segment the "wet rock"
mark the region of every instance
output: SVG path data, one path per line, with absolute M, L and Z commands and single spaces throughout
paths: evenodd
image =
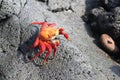
M 105 47 L 103 46 L 107 44 L 102 45 L 100 44 L 104 44 L 99 41 L 101 40 L 99 40 L 101 35 L 106 34 L 110 36 L 115 42 L 115 46 L 118 46 L 119 49 L 120 47 L 120 45 L 119 45 L 120 41 L 117 39 L 120 39 L 120 31 L 119 18 L 120 10 L 119 6 L 120 6 L 119 0 L 99 0 L 99 2 L 98 6 L 96 6 L 87 12 L 85 13 L 87 13 L 85 17 L 85 18 L 84 22 L 85 21 L 89 24 L 94 36 L 100 45 L 97 45 L 104 50 Z M 117 53 L 109 56 L 114 56 L 119 55 L 119 52 L 115 52 Z M 110 54 L 110 50 L 106 52 L 108 52 L 108 54 Z M 120 57 L 116 59 L 118 59 L 119 61 Z M 114 60 L 116 61 L 115 58 Z M 84 17 L 83 18 L 84 20 Z
M 100 1 L 102 6 L 107 10 L 109 11 L 118 6 L 120 6 L 120 0 L 98 0 Z
M 87 16 L 88 20 L 87 18 L 86 21 L 89 25 L 90 23 L 90 26 L 93 32 L 94 32 L 100 35 L 104 33 L 106 33 L 110 35 L 114 40 L 117 40 L 119 38 L 120 32 L 118 31 L 120 31 L 119 27 L 120 29 L 119 22 L 119 14 L 120 10 L 119 12 L 120 8 L 119 7 L 115 7 L 120 5 L 115 4 L 117 5 L 114 7 L 110 7 L 108 8 L 112 10 L 108 12 L 107 10 L 106 12 L 106 8 L 101 6 L 96 8 L 94 8 L 89 12 L 88 12 Z M 111 5 L 115 3 L 114 2 L 115 1 L 113 0 L 113 3 L 112 1 L 103 0 L 106 2 L 111 3 Z M 102 3 L 102 5 L 106 5 L 104 4 Z

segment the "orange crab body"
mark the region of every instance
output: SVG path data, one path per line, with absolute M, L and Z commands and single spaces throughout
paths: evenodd
M 55 23 L 39 22 L 32 22 L 32 24 L 37 24 L 42 25 L 40 29 L 40 31 L 34 43 L 33 42 L 33 46 L 32 44 L 28 49 L 29 50 L 32 48 L 39 47 L 39 52 L 33 57 L 32 57 L 30 61 L 32 61 L 37 57 L 41 55 L 43 53 L 44 53 L 45 50 L 47 50 L 47 52 L 44 60 L 44 64 L 45 64 L 47 59 L 52 51 L 53 48 L 54 50 L 54 56 L 53 54 L 54 58 L 56 55 L 57 47 L 59 46 L 60 42 L 58 39 L 54 39 L 56 36 L 60 34 L 60 35 L 64 35 L 64 36 L 68 41 L 70 39 L 67 33 L 65 33 L 63 28 L 57 28 L 53 26 L 57 26 L 56 25 Z
M 54 27 L 48 27 L 44 29 L 39 32 L 39 38 L 42 40 L 49 41 L 47 40 L 52 40 L 52 38 L 53 38 L 59 34 L 59 29 Z

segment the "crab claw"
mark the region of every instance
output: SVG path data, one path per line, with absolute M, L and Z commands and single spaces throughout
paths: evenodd
M 69 36 L 65 31 L 64 33 L 64 28 L 59 28 L 59 34 L 64 35 L 64 36 L 69 42 L 70 38 Z

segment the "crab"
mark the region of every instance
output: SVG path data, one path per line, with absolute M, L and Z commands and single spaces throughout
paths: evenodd
M 58 46 L 60 45 L 60 41 L 57 39 L 55 39 L 57 35 L 64 35 L 64 36 L 69 42 L 70 38 L 69 36 L 65 31 L 64 33 L 64 28 L 59 28 L 55 27 L 56 25 L 56 23 L 52 23 L 42 22 L 32 22 L 32 24 L 35 24 L 42 25 L 40 29 L 40 32 L 39 32 L 37 37 L 33 44 L 27 49 L 28 51 L 33 48 L 39 47 L 39 52 L 34 55 L 36 56 L 33 56 L 30 60 L 31 63 L 32 61 L 46 51 L 44 50 L 47 50 L 47 52 L 44 60 L 43 63 L 46 64 L 46 61 L 52 51 L 52 48 L 54 50 L 53 57 L 55 58 Z

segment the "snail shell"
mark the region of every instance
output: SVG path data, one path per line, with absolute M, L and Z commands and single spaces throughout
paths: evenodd
M 103 46 L 108 52 L 112 52 L 115 53 L 119 51 L 119 49 L 116 45 L 113 39 L 107 34 L 102 34 L 100 38 L 100 40 Z

